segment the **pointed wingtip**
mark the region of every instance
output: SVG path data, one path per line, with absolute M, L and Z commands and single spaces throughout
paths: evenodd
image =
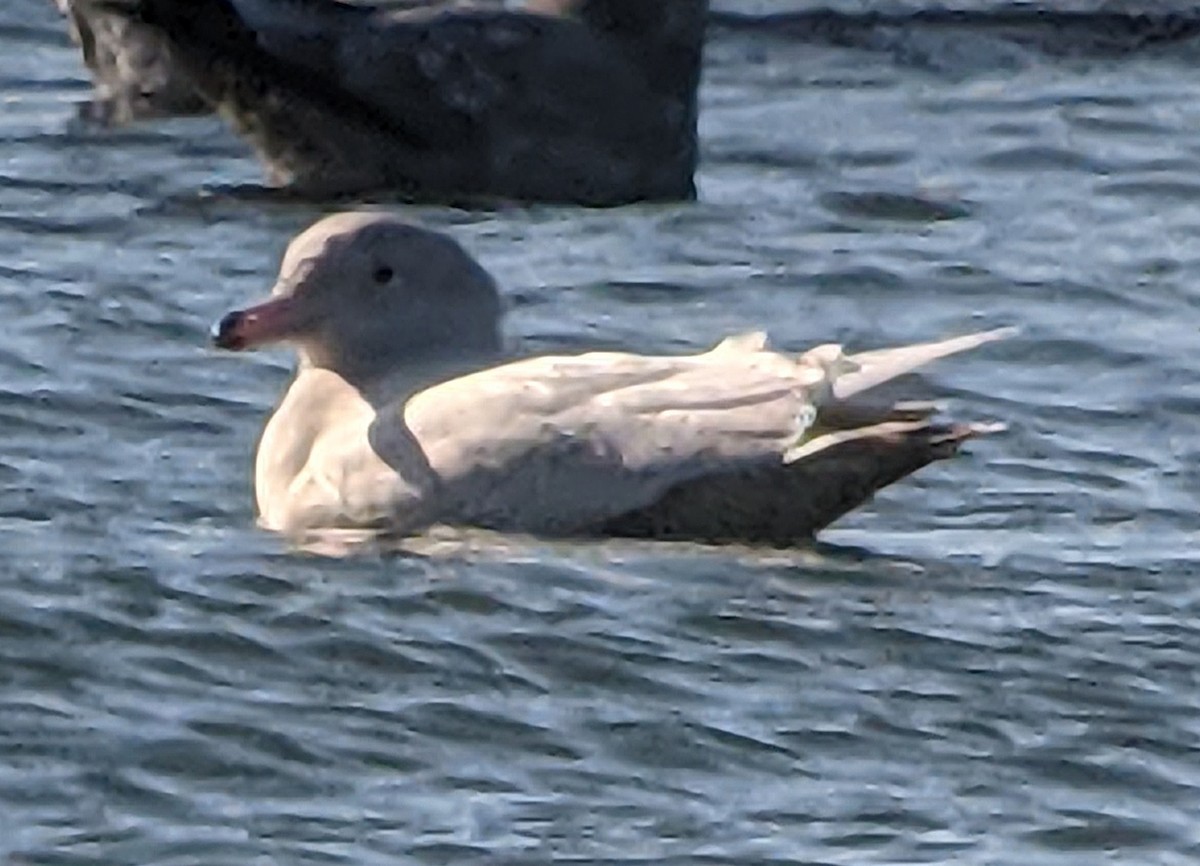
M 986 341 L 991 341 L 1009 338 L 1021 334 L 1023 330 L 1021 326 L 1015 325 L 1011 325 L 980 332 L 976 335 Z
M 860 372 L 846 374 L 838 378 L 833 385 L 833 396 L 837 399 L 844 399 L 906 373 L 935 360 L 974 349 L 985 344 L 1010 337 L 1020 331 L 1014 325 L 972 333 L 933 342 L 862 352 L 850 356 L 850 360 L 860 366 Z
M 1019 334 L 1022 329 L 1018 326 L 1004 326 L 997 328 L 970 333 L 922 345 L 932 347 L 941 347 L 943 351 L 942 357 L 963 352 L 988 343 L 1010 338 Z M 877 354 L 868 351 L 867 355 Z M 886 353 L 891 350 L 881 350 Z

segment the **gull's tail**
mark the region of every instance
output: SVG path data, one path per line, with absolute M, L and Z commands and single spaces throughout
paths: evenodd
M 832 344 L 817 347 L 801 356 L 800 363 L 823 369 L 829 386 L 825 392 L 815 394 L 816 406 L 811 425 L 804 429 L 797 441 L 784 455 L 784 462 L 791 465 L 826 449 L 858 439 L 933 429 L 930 419 L 937 409 L 936 405 L 907 403 L 873 404 L 849 399 L 937 359 L 969 350 L 1016 334 L 1017 328 L 1006 327 L 933 342 L 845 355 L 839 346 Z M 959 440 L 1004 429 L 1002 424 L 958 425 L 955 429 L 963 434 Z
M 782 461 L 761 461 L 681 482 L 651 505 L 612 519 L 601 530 L 616 535 L 713 541 L 744 541 L 781 545 L 803 542 L 844 514 L 867 501 L 878 491 L 935 461 L 953 457 L 965 441 L 1003 429 L 1003 424 L 937 423 L 931 419 L 937 407 L 929 403 L 872 403 L 847 399 L 936 359 L 971 349 L 1012 334 L 1014 329 L 1005 328 L 924 344 L 846 355 L 834 344 L 817 347 L 799 358 L 802 376 L 809 384 L 833 383 L 807 407 L 813 414 L 796 444 L 785 453 Z M 762 334 L 746 334 L 726 340 L 716 351 L 761 351 L 767 348 Z

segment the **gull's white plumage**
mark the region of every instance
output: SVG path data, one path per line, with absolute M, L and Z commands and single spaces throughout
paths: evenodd
M 322 221 L 299 237 L 287 254 L 274 301 L 224 321 L 219 339 L 236 348 L 265 339 L 289 339 L 301 350 L 301 368 L 263 434 L 255 470 L 260 519 L 270 528 L 288 532 L 337 527 L 372 527 L 414 533 L 436 522 L 540 533 L 618 532 L 724 538 L 755 537 L 753 519 L 774 528 L 763 537 L 775 541 L 804 538 L 885 484 L 945 455 L 983 427 L 931 425 L 928 407 L 862 406 L 846 399 L 925 363 L 1008 335 L 1003 329 L 920 345 L 846 355 L 838 345 L 822 345 L 796 357 L 773 351 L 760 333 L 731 337 L 708 352 L 675 357 L 603 352 L 498 362 L 498 307 L 490 278 L 454 243 L 381 214 L 344 214 Z M 386 261 L 388 271 L 409 275 L 403 287 L 375 292 L 361 280 Z

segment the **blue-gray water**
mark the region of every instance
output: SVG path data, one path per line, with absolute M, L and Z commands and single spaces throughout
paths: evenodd
M 9 0 L 0 11 L 0 438 L 0 862 L 31 864 L 870 864 L 1190 864 L 1200 861 L 1200 584 L 1196 534 L 1200 337 L 1200 47 L 1186 44 L 1125 52 L 1071 50 L 1071 33 L 1042 44 L 984 30 L 889 29 L 860 47 L 730 28 L 714 31 L 702 97 L 704 152 L 698 204 L 598 212 L 540 209 L 473 214 L 427 207 L 414 214 L 453 231 L 497 273 L 513 306 L 510 331 L 527 346 L 694 350 L 729 332 L 765 326 L 788 349 L 834 338 L 864 348 L 1012 322 L 1022 337 L 937 366 L 913 386 L 961 419 L 1005 419 L 1011 430 L 892 488 L 805 553 L 446 536 L 407 553 L 332 560 L 296 553 L 254 527 L 249 468 L 256 434 L 286 376 L 286 356 L 218 356 L 204 346 L 209 321 L 267 290 L 285 240 L 320 213 L 313 207 L 197 196 L 200 186 L 257 181 L 259 169 L 213 119 L 188 120 L 115 132 L 75 131 L 69 122 L 88 85 L 48 2 Z

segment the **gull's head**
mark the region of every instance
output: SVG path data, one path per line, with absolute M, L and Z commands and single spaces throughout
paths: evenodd
M 223 349 L 244 350 L 279 342 L 295 345 L 305 363 L 345 373 L 385 371 L 410 359 L 494 351 L 499 344 L 500 300 L 493 278 L 452 238 L 381 212 L 350 212 L 323 218 L 300 234 L 289 244 L 269 300 L 227 314 L 213 326 L 213 344 Z

